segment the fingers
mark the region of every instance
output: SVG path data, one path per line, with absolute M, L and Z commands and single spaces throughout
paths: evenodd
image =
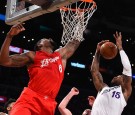
M 16 28 L 20 30 L 20 31 L 24 31 L 26 29 L 24 28 L 22 23 L 20 23 L 15 25 L 14 24 L 13 28 Z
M 122 37 L 121 31 L 120 33 L 119 31 L 119 36 Z
M 114 38 L 116 39 L 117 38 L 115 33 L 114 35 L 113 33 Z
M 25 30 L 25 29 L 22 24 L 19 24 L 18 26 L 20 30 L 23 30 L 21 31 Z
M 118 32 L 116 30 L 116 36 L 119 36 Z
M 74 91 L 79 92 L 79 90 L 77 88 L 73 87 Z
M 116 40 L 118 37 L 122 37 L 122 36 L 121 32 L 117 32 L 117 30 L 115 34 L 113 34 L 113 35 Z
M 19 30 L 20 29 L 22 31 L 26 30 L 25 29 L 22 24 L 18 24 L 17 26 Z
M 74 93 L 74 95 L 78 95 L 79 94 L 79 90 L 77 88 L 73 87 L 71 90 L 72 93 Z

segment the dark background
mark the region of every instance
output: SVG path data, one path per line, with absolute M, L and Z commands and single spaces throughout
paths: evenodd
M 74 97 L 69 104 L 68 107 L 74 115 L 81 115 L 84 109 L 90 108 L 88 104 L 87 98 L 90 94 L 96 96 L 97 93 L 92 82 L 91 77 L 89 70 L 93 57 L 96 47 L 97 43 L 102 40 L 107 39 L 115 43 L 113 36 L 116 30 L 122 32 L 123 38 L 123 47 L 130 59 L 132 66 L 133 76 L 135 73 L 135 56 L 134 52 L 135 48 L 135 0 L 95 0 L 97 4 L 98 8 L 97 10 L 89 21 L 87 28 L 84 32 L 85 41 L 83 41 L 73 56 L 69 59 L 65 73 L 65 77 L 63 82 L 59 93 L 57 97 L 58 104 L 70 90 L 73 86 L 77 87 L 80 91 L 79 95 Z M 51 37 L 56 41 L 58 45 L 61 45 L 60 41 L 61 41 L 62 32 L 63 28 L 62 28 L 60 12 L 56 10 L 55 12 L 48 14 L 43 15 L 26 22 L 24 26 L 27 30 L 14 38 L 11 45 L 19 47 L 24 49 L 33 50 L 34 44 L 40 39 L 44 37 Z M 0 95 L 9 98 L 13 98 L 17 99 L 21 92 L 23 88 L 27 85 L 29 78 L 27 72 L 26 67 L 18 68 L 9 68 L 0 66 Z M 122 67 L 119 55 L 117 55 L 114 59 L 110 60 L 106 60 L 101 57 L 101 67 L 100 69 L 104 79 L 104 82 L 109 85 L 112 78 L 117 75 L 122 73 Z M 128 102 L 128 104 L 125 108 L 122 115 L 135 115 L 135 81 L 134 78 L 132 83 L 133 91 L 131 96 Z M 9 30 L 11 26 L 5 24 L 5 22 L 0 20 L 0 45 L 2 44 L 6 36 L 6 34 Z M 5 15 L 5 10 L 6 0 L 0 0 L 0 13 Z M 79 63 L 83 64 L 87 67 L 84 69 L 73 67 L 71 66 L 71 62 Z M 56 108 L 56 115 L 59 115 L 59 113 Z M 1 106 L 5 105 L 1 102 Z M 12 51 L 11 54 L 15 54 Z

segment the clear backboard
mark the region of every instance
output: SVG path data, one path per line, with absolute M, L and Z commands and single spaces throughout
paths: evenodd
M 23 22 L 33 18 L 44 14 L 53 12 L 59 9 L 64 6 L 66 6 L 75 2 L 80 1 L 78 0 L 7 0 L 6 18 L 5 23 L 6 21 L 6 24 L 10 25 L 14 25 L 14 24 Z

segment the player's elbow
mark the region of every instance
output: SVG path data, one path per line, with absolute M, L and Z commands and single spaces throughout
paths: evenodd
M 0 65 L 7 67 L 10 67 L 11 63 L 9 60 L 5 60 L 0 58 Z
M 4 66 L 8 66 L 10 62 L 9 58 L 5 57 L 4 58 L 1 54 L 0 57 L 0 65 Z
M 9 67 L 10 64 L 7 62 L 0 61 L 0 65 L 7 67 Z
M 59 111 L 63 111 L 64 107 L 60 104 L 58 107 Z
M 0 65 L 5 66 L 6 65 L 6 61 L 5 63 L 1 57 L 0 60 Z

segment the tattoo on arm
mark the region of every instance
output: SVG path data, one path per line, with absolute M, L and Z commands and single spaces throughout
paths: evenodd
M 11 60 L 11 66 L 16 67 L 24 66 L 27 65 L 32 62 L 32 60 L 27 54 L 23 54 L 19 55 L 21 54 L 18 54 L 10 56 Z
M 123 89 L 123 93 L 126 100 L 127 101 L 130 96 L 132 92 L 132 84 L 131 86 L 132 82 L 132 77 L 130 76 L 123 75 L 123 79 L 124 85 L 122 89 Z
M 130 88 L 131 86 L 132 81 L 132 77 L 130 76 L 123 75 L 124 86 L 127 88 Z
M 98 90 L 96 91 L 100 91 L 103 87 L 105 85 L 103 81 L 103 78 L 100 72 L 91 72 L 93 80 L 93 84 L 94 82 L 95 88 Z
M 93 76 L 93 81 L 96 82 L 103 83 L 103 79 L 101 74 L 99 73 L 98 72 L 95 76 L 94 78 Z
M 63 47 L 61 53 L 63 58 L 67 59 L 71 57 L 78 47 L 79 47 L 80 43 L 78 40 L 74 40 L 69 42 L 64 46 L 66 47 Z

